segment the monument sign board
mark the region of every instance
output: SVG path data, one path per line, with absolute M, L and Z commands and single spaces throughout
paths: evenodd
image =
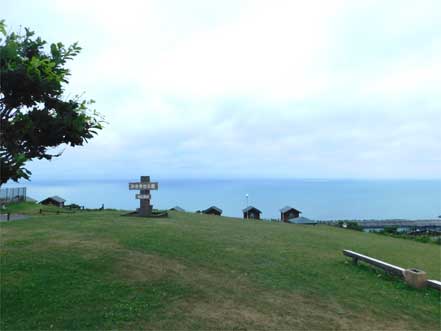
M 158 183 L 154 182 L 149 183 L 135 182 L 131 182 L 133 183 L 129 183 L 129 190 L 157 190 L 158 188 Z M 148 176 L 144 176 L 142 177 L 146 177 Z
M 149 194 L 136 194 L 136 199 L 145 199 L 149 200 L 151 199 L 151 195 Z
M 158 190 L 158 182 L 150 182 L 150 176 L 141 176 L 140 182 L 135 182 L 129 183 L 129 190 L 140 190 L 140 194 L 136 194 L 136 198 L 140 200 L 140 207 L 137 211 L 138 216 L 152 216 L 152 207 L 153 207 L 150 203 L 151 197 L 150 190 Z

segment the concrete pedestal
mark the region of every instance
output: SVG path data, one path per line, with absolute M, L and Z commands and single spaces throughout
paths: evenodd
M 404 270 L 403 275 L 406 282 L 406 283 L 415 288 L 422 288 L 426 286 L 427 284 L 427 277 L 426 272 L 417 269 L 411 268 L 413 269 L 408 269 Z

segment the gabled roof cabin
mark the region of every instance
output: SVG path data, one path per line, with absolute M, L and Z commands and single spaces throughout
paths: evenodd
M 252 206 L 248 206 L 247 208 L 243 209 L 243 218 L 246 219 L 260 219 L 260 215 L 262 212 L 258 209 Z
M 64 204 L 66 200 L 58 196 L 51 196 L 53 197 L 49 197 L 41 201 L 40 204 L 47 205 L 53 205 L 59 207 L 64 207 Z
M 287 222 L 291 219 L 300 217 L 301 211 L 289 206 L 285 206 L 284 208 L 280 209 L 281 215 L 281 219 L 283 222 Z
M 215 206 L 212 206 L 202 211 L 202 213 L 212 215 L 221 216 L 223 210 Z

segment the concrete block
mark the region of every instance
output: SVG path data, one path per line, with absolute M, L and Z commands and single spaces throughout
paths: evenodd
M 413 268 L 411 269 L 405 269 L 403 273 L 404 278 L 406 282 L 406 283 L 415 288 L 421 288 L 426 287 L 427 283 L 427 277 L 426 272 L 423 271 L 418 269 Z

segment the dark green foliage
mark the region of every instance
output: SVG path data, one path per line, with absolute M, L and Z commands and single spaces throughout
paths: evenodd
M 63 97 L 64 85 L 68 83 L 69 71 L 65 66 L 67 61 L 73 59 L 81 50 L 77 43 L 67 47 L 61 43 L 51 44 L 48 52 L 45 41 L 35 36 L 33 32 L 26 28 L 24 34 L 6 33 L 4 21 L 0 21 L 0 61 L 1 65 L 0 74 L 1 83 L 0 92 L 0 144 L 1 172 L 0 185 L 10 180 L 16 181 L 21 178 L 29 179 L 31 172 L 24 167 L 26 162 L 32 159 L 50 159 L 61 155 L 61 153 L 51 153 L 50 149 L 63 144 L 73 146 L 82 145 L 95 135 L 102 127 L 102 120 L 96 112 L 89 109 L 94 100 L 81 100 L 79 96 L 69 99 Z
M 382 231 L 376 232 L 373 233 L 384 235 L 391 237 L 404 239 L 408 239 L 416 241 L 423 243 L 432 243 L 436 244 L 441 245 L 441 237 L 439 234 L 433 233 L 429 233 L 416 235 L 414 234 L 410 234 L 407 232 L 399 232 L 394 228 L 386 228 Z
M 395 226 L 385 226 L 383 232 L 386 234 L 396 234 L 398 233 L 397 229 L 399 228 Z
M 338 227 L 345 228 L 358 231 L 362 231 L 364 229 L 357 223 L 359 222 L 353 221 L 338 221 L 337 224 Z
M 431 242 L 431 241 L 430 237 L 426 236 L 422 236 L 414 238 L 418 241 L 425 243 L 427 243 Z

